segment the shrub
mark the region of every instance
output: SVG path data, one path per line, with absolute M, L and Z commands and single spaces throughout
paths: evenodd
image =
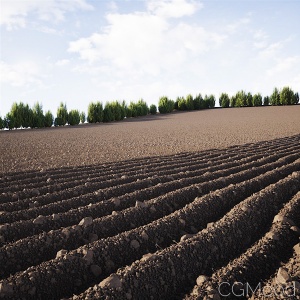
M 189 93 L 186 97 L 185 101 L 186 105 L 186 109 L 189 110 L 194 110 L 194 107 L 193 96 L 190 94 Z
M 270 104 L 273 105 L 280 105 L 280 94 L 279 90 L 275 87 L 271 96 L 270 97 Z
M 252 99 L 252 102 L 253 106 L 261 106 L 262 104 L 262 97 L 260 93 L 258 93 L 254 95 Z
M 78 125 L 80 122 L 80 114 L 78 110 L 71 110 L 68 115 L 68 121 L 70 125 L 75 126 L 73 125 Z
M 85 123 L 86 119 L 86 116 L 84 112 L 81 112 L 80 115 L 80 121 L 81 123 Z
M 228 108 L 230 104 L 230 99 L 227 93 L 223 93 L 220 95 L 219 102 L 220 107 L 224 108 Z
M 269 96 L 265 96 L 263 99 L 263 104 L 264 106 L 268 106 L 270 102 L 270 100 Z
M 280 104 L 283 105 L 289 105 L 294 104 L 294 94 L 293 90 L 288 87 L 283 87 L 281 91 L 280 92 Z
M 151 106 L 150 104 L 150 110 L 149 108 L 150 114 L 155 115 L 157 113 L 157 109 L 156 105 L 152 104 Z
M 47 127 L 51 127 L 53 124 L 53 119 L 54 119 L 52 114 L 49 109 L 45 114 L 44 122 L 44 126 Z
M 165 96 L 164 96 L 160 98 L 159 101 L 158 109 L 160 113 L 164 114 L 165 113 L 169 113 L 173 111 L 174 109 L 174 101 L 169 99 Z
M 59 108 L 57 110 L 57 120 L 60 122 L 56 125 L 59 126 L 64 126 L 68 121 L 68 113 L 67 108 L 65 103 L 64 105 L 61 101 Z

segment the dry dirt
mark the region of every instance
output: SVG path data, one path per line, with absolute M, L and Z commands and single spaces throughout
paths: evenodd
M 187 299 L 300 299 L 300 131 L 300 106 L 236 109 L 222 109 L 148 117 L 116 123 L 36 130 L 0 132 L 2 168 L 0 179 L 0 299 Z
M 5 131 L 0 132 L 0 173 L 30 169 L 42 169 L 95 164 L 158 155 L 168 155 L 176 153 L 187 152 L 226 147 L 233 145 L 255 142 L 297 134 L 300 132 L 300 105 L 298 106 L 219 109 L 177 113 L 165 115 L 150 116 L 126 121 L 104 124 L 78 126 L 74 128 L 67 127 L 46 129 L 26 130 L 9 132 Z

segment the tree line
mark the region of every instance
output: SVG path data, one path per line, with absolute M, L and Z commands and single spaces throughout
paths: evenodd
M 91 102 L 88 107 L 88 113 L 87 118 L 84 112 L 80 112 L 75 109 L 68 111 L 66 104 L 61 103 L 57 110 L 55 119 L 53 115 L 49 110 L 44 114 L 42 106 L 40 103 L 36 103 L 32 108 L 27 104 L 14 102 L 10 110 L 3 119 L 0 116 L 0 129 L 7 128 L 7 129 L 20 128 L 38 128 L 63 126 L 67 124 L 72 126 L 87 122 L 90 123 L 109 122 L 122 120 L 125 118 L 144 116 L 150 113 L 152 114 L 156 114 L 158 108 L 154 105 L 148 106 L 146 102 L 142 99 L 137 102 L 131 102 L 128 106 L 124 100 L 121 104 L 119 101 L 107 102 L 104 107 L 101 102 Z
M 104 107 L 101 102 L 91 102 L 88 106 L 88 115 L 75 109 L 68 111 L 65 103 L 60 103 L 55 118 L 49 109 L 44 115 L 41 103 L 36 103 L 32 108 L 27 104 L 14 102 L 11 109 L 2 120 L 0 116 L 0 129 L 7 128 L 7 129 L 20 128 L 39 128 L 55 126 L 74 125 L 85 122 L 92 123 L 119 121 L 128 118 L 143 116 L 157 113 L 157 107 L 153 104 L 149 107 L 143 99 L 136 102 L 131 102 L 128 106 L 125 101 L 121 102 L 117 101 L 107 102 Z M 273 93 L 269 96 L 264 97 L 259 93 L 253 95 L 249 92 L 241 90 L 231 97 L 226 93 L 222 93 L 219 98 L 219 106 L 223 108 L 234 107 L 247 107 L 275 105 L 291 105 L 299 103 L 299 94 L 294 92 L 290 87 L 284 87 L 280 90 L 274 87 Z M 192 110 L 211 109 L 215 107 L 216 99 L 214 95 L 205 95 L 203 98 L 200 93 L 194 97 L 190 94 L 185 97 L 178 97 L 175 101 L 164 96 L 159 99 L 158 110 L 161 114 L 169 113 L 175 110 L 185 111 L 186 110 Z

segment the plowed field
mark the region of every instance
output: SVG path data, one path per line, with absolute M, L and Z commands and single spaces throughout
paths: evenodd
M 201 112 L 186 113 L 144 118 L 139 120 L 102 125 L 43 130 L 0 132 L 2 169 L 0 180 L 0 298 L 9 299 L 243 299 L 251 297 L 255 299 L 300 299 L 300 228 L 300 110 L 298 106 L 206 111 L 210 117 Z M 144 137 L 139 146 L 137 137 Z M 264 126 L 265 122 L 270 122 L 271 126 Z

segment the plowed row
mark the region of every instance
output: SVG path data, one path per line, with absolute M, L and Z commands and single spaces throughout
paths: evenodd
M 3 175 L 0 179 L 0 298 L 7 299 L 220 299 L 246 298 L 245 287 L 271 286 L 282 263 L 290 276 L 284 284 L 294 283 L 300 285 L 299 267 L 293 267 L 299 259 L 293 247 L 299 243 L 300 211 L 300 134 L 295 136 L 219 149 L 157 157 L 150 157 L 100 165 L 11 173 Z M 299 299 L 300 289 L 295 288 L 295 299 Z M 263 294 L 257 290 L 256 298 Z

